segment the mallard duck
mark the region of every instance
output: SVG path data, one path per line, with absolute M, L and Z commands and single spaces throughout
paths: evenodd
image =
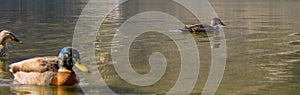
M 22 44 L 22 40 L 21 42 L 13 33 L 8 30 L 4 30 L 0 32 L 0 57 L 8 56 L 7 55 L 8 50 L 7 43 L 11 40 L 12 40 L 19 43 L 20 44 Z
M 219 25 L 224 26 L 226 25 L 218 18 L 214 18 L 211 20 L 211 24 L 210 25 L 204 24 L 199 24 L 185 25 L 184 29 L 180 29 L 183 31 L 188 31 L 193 33 L 198 32 L 212 32 L 218 29 L 219 29 Z
M 15 79 L 16 82 L 20 84 L 26 84 L 47 85 L 73 85 L 79 83 L 79 80 L 76 75 L 72 68 L 74 65 L 81 70 L 85 72 L 88 72 L 88 70 L 85 66 L 80 63 L 80 57 L 79 52 L 75 49 L 71 47 L 66 47 L 62 49 L 57 57 L 55 56 L 37 57 L 21 61 L 10 65 L 10 70 L 9 70 L 13 75 Z

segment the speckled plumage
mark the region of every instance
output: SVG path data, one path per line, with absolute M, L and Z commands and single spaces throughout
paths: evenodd
M 23 42 L 19 40 L 11 31 L 7 30 L 4 30 L 0 32 L 0 57 L 3 57 L 8 55 L 8 47 L 7 43 L 11 40 L 15 41 L 21 44 Z

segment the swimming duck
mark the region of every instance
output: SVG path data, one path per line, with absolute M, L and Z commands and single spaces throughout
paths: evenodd
M 224 26 L 226 25 L 218 18 L 214 18 L 211 20 L 211 24 L 210 25 L 204 24 L 199 24 L 185 25 L 185 28 L 180 30 L 186 31 L 193 32 L 191 33 L 200 32 L 212 32 L 219 29 L 219 25 Z
M 73 85 L 79 83 L 79 80 L 76 75 L 72 68 L 74 65 L 82 71 L 87 72 L 88 72 L 88 70 L 85 66 L 80 63 L 80 57 L 79 52 L 74 48 L 70 47 L 66 47 L 62 49 L 57 57 L 55 56 L 37 57 L 21 61 L 10 65 L 10 70 L 9 70 L 13 75 L 17 83 L 22 84 L 26 84 L 47 85 L 59 85 L 57 86 L 66 85 Z
M 22 44 L 22 40 L 21 42 L 13 33 L 8 30 L 4 30 L 0 32 L 0 57 L 2 57 L 7 56 L 8 50 L 8 48 L 7 43 L 11 40 L 12 40 L 19 43 L 20 44 Z

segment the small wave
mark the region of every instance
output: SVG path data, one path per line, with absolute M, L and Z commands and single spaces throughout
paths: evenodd
M 299 36 L 300 34 L 300 33 L 293 33 L 291 34 L 287 35 L 289 36 Z
M 9 79 L 0 79 L 0 87 L 8 86 L 12 86 L 12 84 L 9 84 L 13 82 L 13 80 Z
M 182 32 L 184 31 L 178 30 L 169 30 L 169 32 Z

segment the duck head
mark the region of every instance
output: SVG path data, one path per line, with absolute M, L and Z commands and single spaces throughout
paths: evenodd
M 221 18 L 213 18 L 211 22 L 211 26 L 215 26 L 220 25 L 225 26 L 225 24 L 219 19 Z
M 0 39 L 1 43 L 6 43 L 10 40 L 9 39 L 13 41 L 18 42 L 20 44 L 22 44 L 22 41 L 21 41 L 14 35 L 15 34 L 8 30 L 4 30 L 0 32 Z
M 72 71 L 72 68 L 75 64 L 75 68 L 76 67 L 82 71 L 84 72 L 88 72 L 88 71 L 87 67 L 81 64 L 80 61 L 80 55 L 78 51 L 74 48 L 70 47 L 66 47 L 62 49 L 61 50 L 58 56 L 58 61 L 59 69 L 66 69 Z

